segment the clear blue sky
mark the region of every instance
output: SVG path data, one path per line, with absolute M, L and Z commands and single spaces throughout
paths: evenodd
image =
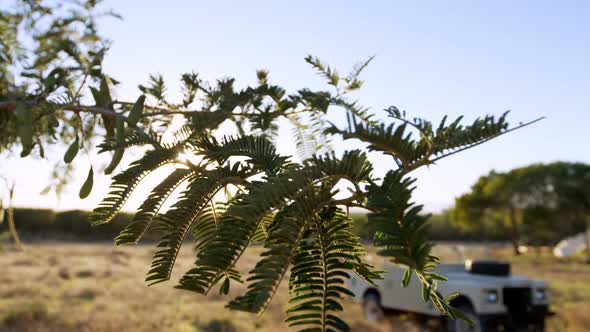
M 123 82 L 119 95 L 133 100 L 137 95 L 137 84 L 143 83 L 150 73 L 161 72 L 170 83 L 170 92 L 178 92 L 176 81 L 182 72 L 194 70 L 211 80 L 231 74 L 242 84 L 253 83 L 256 69 L 269 69 L 271 80 L 292 90 L 303 87 L 323 87 L 322 82 L 302 59 L 308 54 L 316 55 L 345 73 L 356 62 L 374 54 L 378 55 L 363 76 L 366 82 L 357 97 L 375 111 L 393 105 L 414 115 L 438 121 L 445 113 L 451 116 L 465 115 L 468 120 L 489 113 L 498 115 L 509 109 L 511 122 L 516 123 L 546 116 L 544 121 L 443 161 L 436 166 L 416 172 L 420 185 L 415 198 L 432 212 L 450 206 L 455 196 L 466 191 L 478 177 L 492 169 L 505 170 L 535 162 L 549 162 L 558 160 L 590 162 L 590 1 L 432 1 L 428 2 L 374 1 L 357 2 L 295 1 L 107 1 L 106 5 L 123 15 L 125 21 L 105 20 L 101 29 L 115 42 L 106 60 L 107 71 Z M 37 195 L 49 175 L 42 164 L 14 160 L 8 164 L 18 184 L 16 199 L 17 205 L 57 207 L 53 196 L 42 197 Z M 77 199 L 77 191 L 87 169 L 81 165 L 84 173 L 65 195 L 59 208 L 92 208 L 107 190 L 108 181 L 105 176 L 96 180 L 94 193 L 84 201 Z M 291 151 L 288 132 L 282 137 L 281 150 L 287 153 Z M 387 159 L 376 159 L 378 172 L 384 172 L 389 165 Z M 139 203 L 133 200 L 127 208 L 131 209 Z

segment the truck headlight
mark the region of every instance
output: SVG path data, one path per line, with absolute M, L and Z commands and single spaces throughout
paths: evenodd
M 497 290 L 488 290 L 486 296 L 487 302 L 490 303 L 497 303 L 499 299 L 498 293 Z
M 546 289 L 538 288 L 539 289 L 535 289 L 534 296 L 534 297 L 536 301 L 543 301 L 547 299 L 547 291 Z

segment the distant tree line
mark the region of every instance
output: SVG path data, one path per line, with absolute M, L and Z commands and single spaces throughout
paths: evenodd
M 25 240 L 72 240 L 111 241 L 129 222 L 133 217 L 133 213 L 121 213 L 112 223 L 96 226 L 90 226 L 88 222 L 90 211 L 74 210 L 58 212 L 50 209 L 14 208 L 14 216 L 16 227 Z M 466 230 L 451 222 L 449 209 L 438 213 L 433 214 L 430 219 L 430 224 L 433 241 L 509 241 L 510 239 L 505 232 L 498 228 L 482 231 L 482 229 Z M 367 215 L 363 213 L 351 213 L 356 234 L 367 243 L 371 242 L 375 233 L 375 227 L 367 221 Z M 0 233 L 8 232 L 8 225 L 4 222 L 0 227 Z M 158 236 L 152 236 L 150 240 L 157 240 Z
M 515 254 L 519 254 L 518 247 L 523 244 L 532 245 L 554 245 L 564 238 L 587 230 L 590 218 L 590 165 L 579 163 L 556 162 L 548 164 L 535 164 L 501 173 L 493 171 L 477 180 L 470 192 L 458 197 L 450 215 L 452 225 L 459 228 L 461 232 L 469 232 L 481 235 L 498 232 L 507 234 L 513 246 Z M 590 247 L 587 254 L 590 261 Z
M 429 220 L 429 225 L 431 233 L 430 240 L 437 241 L 479 241 L 502 242 L 507 242 L 511 240 L 506 232 L 497 228 L 483 228 L 465 229 L 456 224 L 451 221 L 450 210 L 444 210 L 440 212 L 432 214 Z M 363 239 L 366 243 L 370 243 L 376 231 L 374 225 L 368 222 L 365 214 L 361 213 L 354 213 L 350 215 L 354 221 L 355 233 Z
M 16 208 L 14 210 L 16 227 L 20 234 L 27 240 L 78 240 L 111 241 L 128 223 L 133 217 L 133 213 L 122 213 L 111 223 L 93 227 L 87 222 L 91 211 L 73 210 L 58 212 L 50 209 Z M 432 214 L 430 221 L 433 241 L 510 241 L 505 231 L 481 228 L 470 230 L 466 230 L 451 222 L 450 211 L 446 210 L 439 213 Z M 366 213 L 351 213 L 356 234 L 367 243 L 371 242 L 376 230 L 375 226 L 368 222 Z M 8 231 L 8 225 L 4 222 L 0 227 L 0 233 Z M 150 240 L 157 240 L 158 236 L 152 236 Z
M 57 212 L 50 209 L 14 208 L 14 218 L 17 230 L 25 240 L 52 240 L 111 241 L 131 220 L 134 214 L 128 213 L 121 213 L 110 223 L 97 226 L 91 226 L 88 220 L 91 211 L 75 210 Z M 5 223 L 0 224 L 0 233 L 8 231 L 8 225 Z M 158 240 L 158 235 L 152 235 L 150 240 Z
M 432 215 L 429 221 L 432 241 L 488 241 L 511 242 L 517 255 L 519 245 L 544 246 L 552 246 L 566 237 L 580 233 L 587 229 L 590 221 L 590 164 L 558 162 L 549 164 L 535 164 L 502 173 L 493 171 L 479 178 L 469 192 L 457 197 L 455 207 Z M 133 214 L 123 213 L 117 216 L 112 223 L 104 224 L 94 227 L 88 223 L 91 212 L 78 210 L 59 212 L 47 209 L 34 209 L 16 208 L 13 213 L 17 230 L 27 239 L 58 239 L 111 240 L 133 219 Z M 372 242 L 377 227 L 368 221 L 366 213 L 351 213 L 355 233 L 366 243 Z M 4 223 L 0 225 L 0 233 L 8 230 L 8 224 Z M 154 235 L 149 239 L 156 240 L 158 235 Z
M 556 162 L 548 164 L 535 164 L 503 172 L 492 171 L 488 174 L 480 177 L 471 187 L 471 191 L 456 198 L 455 205 L 451 208 L 432 215 L 429 221 L 431 232 L 431 239 L 435 241 L 503 241 L 512 243 L 515 254 L 519 254 L 518 247 L 522 245 L 537 246 L 553 246 L 563 239 L 587 230 L 590 223 L 590 165 L 579 163 Z M 367 222 L 366 216 L 361 213 L 355 213 L 350 216 L 355 222 L 355 232 L 368 243 L 376 231 L 374 226 Z
M 82 240 L 111 241 L 129 222 L 133 217 L 133 213 L 120 213 L 112 223 L 96 226 L 92 226 L 87 222 L 91 211 L 75 210 L 63 211 L 59 212 L 49 209 L 21 208 L 14 208 L 14 217 L 17 230 L 26 240 Z M 509 239 L 504 232 L 493 232 L 483 233 L 466 231 L 451 223 L 449 211 L 444 211 L 432 215 L 430 220 L 433 240 L 438 241 L 478 241 L 483 239 L 493 241 L 508 241 Z M 367 221 L 367 215 L 362 213 L 350 213 L 354 223 L 355 232 L 367 243 L 371 242 L 377 228 Z M 8 225 L 4 222 L 0 227 L 0 233 L 8 231 Z M 158 236 L 152 236 L 151 240 L 157 240 Z

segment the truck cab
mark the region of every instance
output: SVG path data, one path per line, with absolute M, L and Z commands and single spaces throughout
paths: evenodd
M 426 302 L 421 299 L 421 282 L 414 276 L 406 288 L 402 287 L 402 280 L 405 270 L 402 266 L 385 264 L 383 279 L 376 282 L 376 287 L 355 276 L 350 279 L 349 284 L 350 289 L 355 295 L 355 299 L 361 303 L 366 317 L 371 320 L 375 320 L 387 310 L 400 313 L 409 313 L 421 316 L 440 318 L 448 331 L 496 331 L 501 325 L 505 331 L 543 331 L 545 318 L 550 315 L 549 306 L 550 300 L 547 283 L 542 280 L 536 280 L 523 276 L 510 275 L 510 264 L 491 261 L 466 261 L 465 264 L 440 264 L 435 272 L 448 277 L 449 281 L 439 283 L 438 290 L 444 297 L 456 293 L 460 295 L 451 302 L 453 306 L 462 311 L 476 323 L 474 327 L 460 320 L 454 320 L 443 317 L 430 301 Z

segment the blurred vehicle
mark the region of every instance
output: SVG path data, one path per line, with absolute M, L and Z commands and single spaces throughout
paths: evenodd
M 409 314 L 426 319 L 440 319 L 447 331 L 495 331 L 502 327 L 504 331 L 544 331 L 546 317 L 550 315 L 548 284 L 542 280 L 534 280 L 524 276 L 510 275 L 510 264 L 491 261 L 466 261 L 465 264 L 442 264 L 436 269 L 437 273 L 447 276 L 449 280 L 438 284 L 438 290 L 445 297 L 454 293 L 460 294 L 450 303 L 477 323 L 473 326 L 460 319 L 454 320 L 443 317 L 430 301 L 426 302 L 420 297 L 422 284 L 414 277 L 406 288 L 402 288 L 402 280 L 405 269 L 394 265 L 385 265 L 383 279 L 377 282 L 376 287 L 355 276 L 350 279 L 349 288 L 355 295 L 355 300 L 361 302 L 365 316 L 368 320 L 378 320 L 384 316 L 386 311 L 399 314 Z
M 585 232 L 572 236 L 564 239 L 557 244 L 554 248 L 553 252 L 556 257 L 569 257 L 574 255 L 586 249 L 590 242 L 590 231 Z

